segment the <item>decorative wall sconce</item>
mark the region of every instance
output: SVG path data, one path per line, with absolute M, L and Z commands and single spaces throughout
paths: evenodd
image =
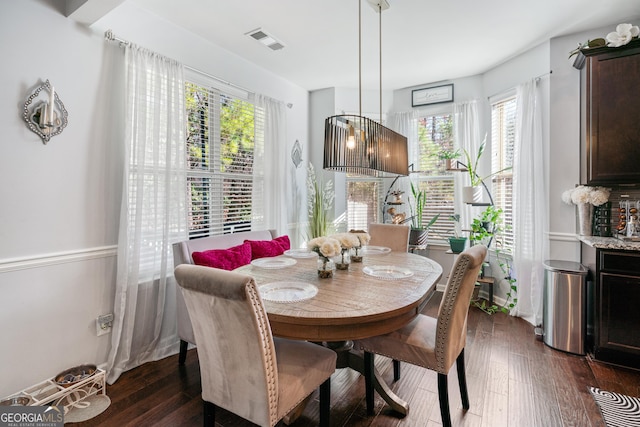
M 45 145 L 50 139 L 50 138 L 61 133 L 68 123 L 68 113 L 53 86 L 52 86 L 48 80 L 35 89 L 35 90 L 27 99 L 24 105 L 23 112 L 23 117 L 29 128 L 34 132 L 39 135 Z M 40 96 L 41 91 L 44 94 L 48 92 L 48 96 Z

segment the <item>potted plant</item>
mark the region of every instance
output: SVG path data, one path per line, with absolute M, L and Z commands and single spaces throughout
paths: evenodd
M 494 206 L 488 206 L 480 215 L 480 216 L 473 219 L 471 226 L 470 238 L 472 243 L 480 243 L 484 244 L 488 247 L 490 246 L 494 236 L 502 230 L 501 223 L 501 217 L 503 210 Z
M 439 160 L 445 160 L 445 169 L 450 171 L 451 170 L 461 170 L 454 161 L 459 158 L 461 153 L 459 149 L 453 150 L 445 149 L 441 149 L 436 155 Z
M 427 198 L 427 194 L 426 190 L 419 190 L 417 186 L 412 181 L 411 186 L 411 191 L 413 198 L 413 203 L 409 202 L 409 206 L 411 211 L 411 226 L 409 244 L 422 246 L 427 244 L 428 230 L 435 222 L 438 218 L 439 214 L 433 217 L 427 224 L 423 224 L 423 213 Z
M 504 168 L 483 177 L 478 174 L 478 164 L 486 146 L 486 134 L 485 137 L 480 145 L 474 159 L 467 150 L 463 148 L 463 152 L 467 162 L 465 166 L 467 170 L 470 180 L 470 186 L 463 187 L 463 201 L 470 204 L 482 202 L 482 185 L 484 180 L 492 176 L 510 169 L 511 167 Z
M 309 226 L 308 227 L 308 239 L 324 236 L 329 232 L 329 213 L 333 205 L 335 195 L 333 188 L 333 183 L 330 179 L 325 185 L 318 181 L 313 165 L 309 162 L 306 182 L 307 186 L 307 202 Z
M 493 205 L 489 205 L 480 215 L 479 220 L 483 228 L 489 233 L 495 234 L 499 231 L 500 227 L 501 216 L 503 212 L 502 208 L 498 208 Z
M 502 231 L 502 220 L 501 216 L 504 211 L 500 208 L 490 205 L 478 217 L 474 218 L 471 224 L 470 236 L 471 244 L 480 243 L 484 244 L 488 247 L 490 247 L 494 237 Z
M 454 223 L 453 236 L 448 237 L 448 241 L 452 252 L 457 254 L 463 252 L 465 248 L 466 244 L 467 238 L 461 235 L 460 220 L 460 214 L 454 214 L 449 217 Z

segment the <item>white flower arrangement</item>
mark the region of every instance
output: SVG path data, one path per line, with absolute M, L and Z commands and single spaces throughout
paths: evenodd
M 617 25 L 615 32 L 610 32 L 606 37 L 607 42 L 609 47 L 619 47 L 627 44 L 634 38 L 638 37 L 640 30 L 638 26 L 633 26 L 628 23 L 624 23 Z
M 583 43 L 578 43 L 577 48 L 571 51 L 569 57 L 570 58 L 579 52 L 584 49 L 603 47 L 605 46 L 610 47 L 620 47 L 625 45 L 640 35 L 640 29 L 638 26 L 634 26 L 628 23 L 622 23 L 616 26 L 616 31 L 607 34 L 606 38 L 596 38 Z
M 359 245 L 353 246 L 356 248 L 360 247 L 365 246 L 369 243 L 370 239 L 370 236 L 368 232 L 361 230 L 350 230 L 349 233 L 354 235 L 358 238 L 359 242 Z
M 349 249 L 360 246 L 360 239 L 355 234 L 351 233 L 338 233 L 328 237 L 332 238 L 336 240 L 340 243 L 342 249 Z
M 576 188 L 564 191 L 561 197 L 563 202 L 569 204 L 590 204 L 594 206 L 599 206 L 607 202 L 609 198 L 611 190 L 610 188 L 600 187 L 594 187 L 579 185 Z
M 337 255 L 341 253 L 341 246 L 339 241 L 333 238 L 329 237 L 318 237 L 308 241 L 307 248 L 317 253 L 326 259 Z

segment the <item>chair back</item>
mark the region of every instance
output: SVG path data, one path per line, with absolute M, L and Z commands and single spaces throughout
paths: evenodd
M 270 240 L 276 237 L 276 230 L 258 230 L 211 236 L 178 242 L 173 244 L 174 268 L 181 264 L 194 264 L 192 257 L 193 252 L 210 250 L 211 249 L 225 249 L 242 244 L 246 240 Z M 176 289 L 176 306 L 178 329 L 178 335 L 180 339 L 189 343 L 195 344 L 195 340 L 193 331 L 180 289 Z
M 194 331 L 200 364 L 203 400 L 217 405 L 259 425 L 273 425 L 277 419 L 278 401 L 278 386 L 275 348 L 267 315 L 254 280 L 249 276 L 213 268 L 184 264 L 175 268 L 175 276 L 181 288 Z
M 467 317 L 471 298 L 478 274 L 487 254 L 487 248 L 482 245 L 475 245 L 459 254 L 452 268 L 439 308 L 437 322 L 435 350 L 438 372 L 446 374 L 453 364 L 465 345 L 467 329 Z
M 369 227 L 370 240 L 369 245 L 376 246 L 383 246 L 388 247 L 393 251 L 408 252 L 410 227 L 404 225 L 371 223 Z

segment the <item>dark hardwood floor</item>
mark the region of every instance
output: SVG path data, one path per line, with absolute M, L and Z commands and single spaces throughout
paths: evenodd
M 640 372 L 592 361 L 588 358 L 567 354 L 550 348 L 535 339 L 532 326 L 523 320 L 499 313 L 490 317 L 476 308 L 470 308 L 466 354 L 467 378 L 471 407 L 465 414 L 462 410 L 455 369 L 449 375 L 450 400 L 453 425 L 458 426 L 511 426 L 515 427 L 604 426 L 600 413 L 588 390 L 589 386 L 640 397 Z M 196 349 L 189 351 L 185 366 L 178 368 L 177 355 L 156 362 L 147 364 L 123 374 L 115 384 L 106 388 L 112 403 L 105 413 L 79 426 L 202 426 L 202 402 L 200 396 L 200 376 Z M 331 426 L 436 426 L 441 424 L 438 402 L 436 373 L 403 363 L 401 380 L 394 384 L 391 361 L 383 357 L 376 357 L 376 366 L 398 395 L 409 402 L 410 412 L 404 419 L 393 415 L 377 395 L 375 415 L 368 418 L 364 401 L 364 380 L 357 372 L 347 369 L 338 370 L 332 377 L 331 408 Z M 317 392 L 293 427 L 316 426 L 318 421 Z M 217 410 L 217 424 L 225 427 L 254 425 L 224 410 Z M 433 316 L 442 293 L 436 293 L 424 312 Z

